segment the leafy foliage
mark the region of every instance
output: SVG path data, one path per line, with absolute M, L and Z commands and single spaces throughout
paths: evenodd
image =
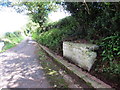
M 57 22 L 52 25 L 51 24 L 51 28 L 50 30 L 46 30 L 46 31 L 41 33 L 41 34 L 36 33 L 38 32 L 33 33 L 33 38 L 37 40 L 39 42 L 46 46 L 47 46 L 55 51 L 62 51 L 62 41 L 66 38 L 70 38 L 68 37 L 75 36 L 77 34 L 78 34 L 76 30 L 76 27 L 78 23 L 76 21 L 73 17 L 67 17 L 63 19 L 58 22 Z
M 120 73 L 120 61 L 119 60 L 120 56 L 119 58 L 120 54 L 120 46 L 119 48 L 120 44 L 120 39 L 119 34 L 115 34 L 114 36 L 107 37 L 102 40 L 103 41 L 98 44 L 101 46 L 102 52 L 101 57 L 102 55 L 102 61 L 100 61 L 107 64 L 107 66 L 103 66 L 103 72 L 104 72 L 108 73 L 112 75 L 117 75 L 115 74 L 119 75 Z
M 119 13 L 120 7 L 120 2 L 118 3 L 107 3 L 101 2 L 103 3 L 94 2 L 88 3 L 70 2 L 72 3 L 68 2 L 65 2 L 63 6 L 65 6 L 66 10 L 70 11 L 72 13 L 72 17 L 73 15 L 79 23 L 83 28 L 83 30 L 82 35 L 84 36 L 88 35 L 91 40 L 93 37 L 99 39 L 102 37 L 104 37 L 109 36 L 115 34 L 113 33 L 119 31 L 120 25 L 119 27 L 120 19 L 119 21 L 120 17 L 120 11 Z
M 42 26 L 46 21 L 48 16 L 48 14 L 52 9 L 53 9 L 55 8 L 51 5 L 54 3 L 48 2 L 24 2 L 21 4 L 26 6 L 28 11 L 30 11 L 28 13 L 31 18 L 33 22 L 38 23 L 41 28 Z

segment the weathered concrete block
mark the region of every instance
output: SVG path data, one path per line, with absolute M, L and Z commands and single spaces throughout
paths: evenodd
M 77 43 L 67 42 L 63 42 L 63 56 L 67 57 L 68 58 L 73 62 L 82 68 L 88 70 L 89 71 L 94 63 L 94 61 L 97 59 L 95 59 L 97 55 L 96 52 L 92 51 L 99 48 L 97 47 L 99 46 L 92 44 L 87 44 Z

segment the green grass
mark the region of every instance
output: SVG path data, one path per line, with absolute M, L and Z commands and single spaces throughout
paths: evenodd
M 1 52 L 3 52 L 9 49 L 14 47 L 23 40 L 23 37 L 22 36 L 18 37 L 6 38 L 6 39 L 10 40 L 8 41 L 3 42 L 5 43 L 5 45 L 2 50 L 3 51 L 0 51 Z
M 7 42 L 4 47 L 3 50 L 4 51 L 11 48 L 15 46 L 15 44 Z

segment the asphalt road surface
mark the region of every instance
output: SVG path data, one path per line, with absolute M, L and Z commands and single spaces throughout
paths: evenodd
M 7 52 L 0 53 L 0 88 L 49 88 L 50 86 L 47 80 L 40 64 L 39 63 L 38 55 L 37 52 L 38 52 L 37 43 L 29 38 L 27 38 L 15 47 L 6 51 Z

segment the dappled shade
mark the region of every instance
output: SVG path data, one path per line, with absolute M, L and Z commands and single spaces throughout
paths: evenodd
M 27 44 L 27 40 L 26 40 L 20 44 L 16 47 L 9 50 L 5 52 L 0 54 L 0 88 L 17 88 L 15 87 L 20 88 L 42 88 L 49 87 L 49 86 L 48 82 L 47 82 L 43 72 L 42 69 L 42 68 L 39 64 L 38 60 L 38 56 L 34 55 L 37 54 L 36 51 L 36 43 L 31 41 L 28 43 Z

